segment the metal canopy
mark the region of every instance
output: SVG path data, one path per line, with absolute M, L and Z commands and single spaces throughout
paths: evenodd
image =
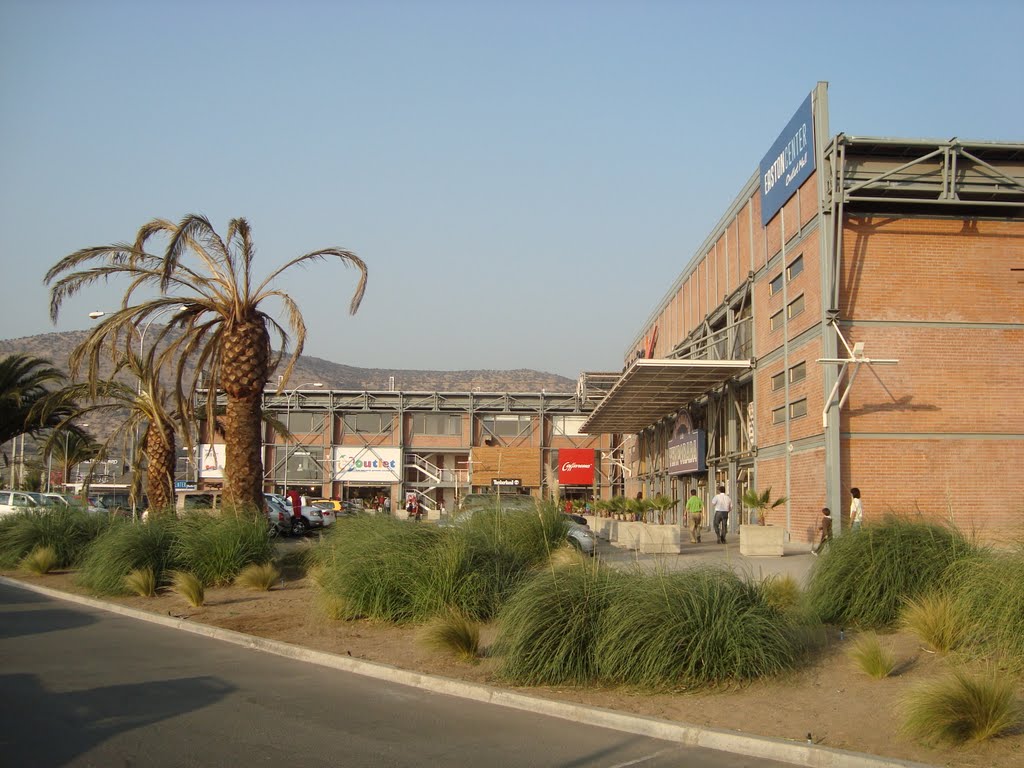
M 582 426 L 581 431 L 588 434 L 615 433 L 637 433 L 752 367 L 749 360 L 722 360 L 638 359 L 624 373 Z

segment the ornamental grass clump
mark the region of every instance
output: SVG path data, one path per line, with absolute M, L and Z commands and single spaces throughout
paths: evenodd
M 906 734 L 925 743 L 961 744 L 986 740 L 1020 727 L 1022 714 L 1015 695 L 1014 679 L 991 669 L 975 676 L 961 668 L 945 678 L 923 684 L 910 692 L 903 702 L 903 729 Z
M 509 598 L 497 617 L 498 635 L 492 651 L 501 658 L 499 674 L 511 683 L 523 685 L 587 684 L 599 677 L 595 650 L 609 603 L 612 583 L 627 576 L 592 562 L 589 566 L 548 567 L 540 570 Z
M 890 516 L 880 523 L 840 536 L 831 542 L 828 555 L 814 562 L 809 581 L 808 596 L 810 609 L 826 623 L 867 628 L 891 628 L 897 624 L 905 599 L 918 597 L 940 586 L 948 567 L 959 560 L 973 556 L 978 550 L 955 529 L 937 524 L 910 521 Z
M 962 623 L 964 651 L 995 656 L 1018 672 L 1024 669 L 1024 547 L 1018 547 L 1017 551 L 1001 553 L 985 552 L 975 558 L 954 564 L 947 573 L 947 587 L 958 615 L 969 618 Z
M 236 584 L 243 587 L 259 591 L 270 591 L 281 579 L 281 572 L 273 562 L 259 563 L 252 563 L 241 570 L 235 579 Z
M 49 573 L 57 567 L 58 563 L 58 557 L 55 549 L 50 546 L 38 546 L 23 558 L 20 564 L 20 568 L 37 575 L 44 575 Z
M 883 646 L 880 639 L 876 633 L 870 632 L 857 638 L 852 648 L 849 652 L 850 657 L 862 672 L 876 679 L 884 679 L 891 675 L 896 666 L 896 659 L 890 648 Z
M 736 575 L 730 568 L 695 568 L 683 571 L 648 575 L 634 574 L 613 582 L 595 648 L 597 670 L 604 681 L 654 688 L 749 680 L 777 674 L 791 667 L 802 652 L 796 625 L 790 615 L 767 602 L 758 586 Z
M 174 528 L 174 543 L 171 551 L 177 567 L 189 571 L 201 580 L 205 586 L 220 586 L 230 584 L 242 569 L 253 563 L 269 562 L 273 555 L 273 545 L 268 536 L 265 519 L 255 519 L 251 516 L 213 516 L 199 512 L 182 517 Z
M 149 567 L 144 567 L 133 570 L 125 576 L 125 586 L 128 591 L 142 597 L 153 597 L 156 595 L 157 579 L 153 569 Z
M 175 519 L 166 517 L 157 517 L 149 521 L 137 523 L 114 518 L 109 528 L 96 538 L 85 555 L 78 577 L 78 583 L 96 595 L 116 595 L 129 594 L 124 578 L 135 569 L 150 568 L 156 576 L 158 583 L 162 581 L 164 572 L 174 567 L 171 553 L 174 531 Z
M 205 588 L 202 579 L 196 575 L 185 571 L 175 571 L 172 577 L 172 588 L 175 592 L 183 597 L 194 607 L 201 607 L 205 602 Z
M 948 592 L 936 590 L 916 598 L 906 598 L 901 617 L 901 624 L 910 631 L 931 650 L 941 653 L 947 653 L 961 645 L 966 623 L 956 606 L 952 597 Z
M 452 654 L 466 661 L 476 661 L 480 654 L 480 625 L 458 611 L 450 611 L 431 620 L 423 629 L 420 636 L 422 642 L 428 647 L 440 652 Z
M 54 508 L 39 512 L 26 512 L 3 517 L 0 521 L 0 567 L 14 567 L 27 555 L 39 546 L 52 548 L 57 559 L 55 567 L 62 568 L 74 566 L 80 563 L 92 541 L 111 524 L 106 514 L 89 514 L 83 510 L 72 508 Z

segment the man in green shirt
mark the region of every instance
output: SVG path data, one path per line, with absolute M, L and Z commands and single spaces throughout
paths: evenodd
M 703 505 L 702 501 L 698 496 L 696 490 L 691 490 L 689 499 L 686 504 L 686 510 L 689 517 L 690 525 L 690 529 L 691 543 L 697 543 L 701 542 L 701 527 L 703 512 Z

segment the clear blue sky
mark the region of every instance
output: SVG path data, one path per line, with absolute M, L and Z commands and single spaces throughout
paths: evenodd
M 354 318 L 345 314 L 355 273 L 334 264 L 293 271 L 281 285 L 299 302 L 309 327 L 307 353 L 355 366 L 446 369 L 531 367 L 574 377 L 582 370 L 618 370 L 627 347 L 817 80 L 829 81 L 832 134 L 1024 141 L 1023 3 L 1014 1 L 809 3 L 777 2 L 235 2 L 0 0 L 0 264 L 4 288 L 0 338 L 53 331 L 42 275 L 57 259 L 81 247 L 128 240 L 145 221 L 203 212 L 221 231 L 231 217 L 246 216 L 255 231 L 260 275 L 298 254 L 330 245 L 354 249 L 369 265 L 370 280 L 363 306 Z M 120 290 L 98 287 L 67 303 L 55 330 L 86 329 L 88 311 L 115 307 Z

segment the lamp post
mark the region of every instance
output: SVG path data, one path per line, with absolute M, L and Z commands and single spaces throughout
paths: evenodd
M 289 391 L 286 397 L 286 423 L 289 433 L 291 432 L 290 417 L 290 406 L 291 398 L 305 386 L 311 386 L 317 388 L 321 388 L 324 386 L 322 382 L 307 382 Z M 288 437 L 285 435 L 284 446 L 284 495 L 287 496 L 288 490 L 288 464 L 289 460 L 288 445 Z

